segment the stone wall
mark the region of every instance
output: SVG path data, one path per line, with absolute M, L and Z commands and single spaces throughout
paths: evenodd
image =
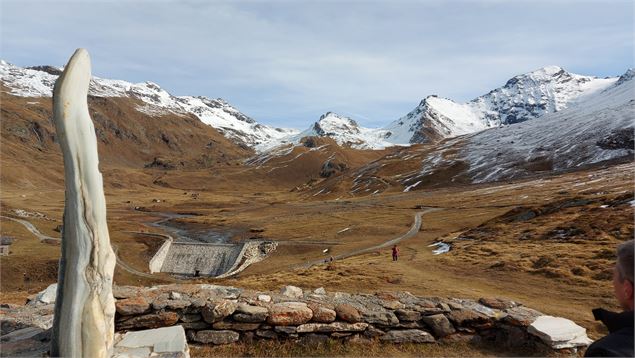
M 129 287 L 115 287 L 114 292 L 116 299 L 116 330 L 121 331 L 180 325 L 185 329 L 188 341 L 200 344 L 222 344 L 259 339 L 269 339 L 307 341 L 321 341 L 332 339 L 363 342 L 373 340 L 398 343 L 431 343 L 439 341 L 468 340 L 483 340 L 499 345 L 520 346 L 538 351 L 577 348 L 589 344 L 585 329 L 566 319 L 551 317 L 512 301 L 498 298 L 483 298 L 479 300 L 415 296 L 407 292 L 367 294 L 330 293 L 321 288 L 310 291 L 287 285 L 279 293 L 263 292 L 213 285 L 167 285 L 149 288 Z

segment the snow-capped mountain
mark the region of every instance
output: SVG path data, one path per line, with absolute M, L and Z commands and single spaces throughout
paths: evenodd
M 288 136 L 299 132 L 292 129 L 282 129 L 260 124 L 220 98 L 215 99 L 199 96 L 174 96 L 156 84 L 151 82 L 137 83 L 93 77 L 89 90 L 89 95 L 97 97 L 127 97 L 139 100 L 137 110 L 152 115 L 171 113 L 179 115 L 191 113 L 200 119 L 204 123 L 215 128 L 229 139 L 240 141 L 252 147 Z M 10 94 L 22 97 L 51 97 L 54 84 L 62 69 L 50 66 L 41 66 L 26 68 L 15 66 L 0 59 L 0 72 L 2 84 L 8 88 Z
M 617 77 L 601 78 L 572 74 L 557 66 L 548 66 L 531 72 L 513 77 L 503 86 L 464 104 L 435 96 L 428 96 L 411 112 L 388 125 L 385 129 L 392 133 L 387 139 L 394 143 L 421 143 L 466 134 L 501 125 L 518 123 L 562 110 L 594 93 L 602 91 L 619 81 Z
M 334 180 L 328 180 L 310 189 L 311 195 L 373 195 L 398 188 L 404 192 L 454 183 L 466 184 L 510 180 L 531 176 L 552 175 L 559 172 L 632 162 L 635 158 L 635 87 L 634 70 L 629 70 L 606 89 L 587 95 L 584 100 L 570 103 L 569 107 L 532 120 L 510 125 L 499 126 L 423 146 L 402 147 Z
M 297 134 L 285 138 L 276 145 L 289 143 L 294 144 L 299 143 L 302 138 L 310 136 L 328 137 L 334 139 L 339 145 L 348 146 L 357 149 L 381 149 L 396 145 L 385 140 L 389 132 L 381 129 L 375 129 L 362 127 L 353 119 L 331 112 L 327 112 L 321 116 L 317 122 L 307 129 Z
M 569 108 L 545 115 L 532 121 L 490 129 L 464 137 L 446 142 L 441 150 L 424 160 L 422 166 L 424 175 L 444 160 L 444 166 L 451 166 L 453 162 L 466 162 L 470 165 L 467 174 L 475 182 L 483 182 L 520 177 L 535 171 L 547 170 L 555 172 L 620 158 L 627 158 L 633 161 L 635 118 L 635 80 L 633 80 L 633 70 L 629 71 L 604 89 L 590 94 L 582 101 L 571 103 Z M 460 143 L 465 143 L 454 159 L 444 151 Z

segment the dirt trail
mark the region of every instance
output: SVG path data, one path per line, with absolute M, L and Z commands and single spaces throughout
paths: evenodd
M 334 260 L 338 260 L 345 259 L 350 257 L 364 254 L 384 248 L 389 247 L 414 236 L 420 231 L 422 224 L 422 215 L 431 212 L 441 210 L 441 208 L 426 207 L 424 211 L 418 212 L 415 215 L 413 224 L 408 232 L 396 238 L 389 240 L 384 243 L 338 255 L 333 257 Z M 296 266 L 296 267 L 307 268 L 324 263 L 324 259 L 319 259 Z
M 50 240 L 57 241 L 61 241 L 61 239 L 59 238 L 52 237 L 42 234 L 33 224 L 28 221 L 20 219 L 10 217 L 6 216 L 0 216 L 0 218 L 11 220 L 19 223 L 22 225 L 29 231 L 34 235 L 41 241 Z
M 111 244 L 117 260 L 117 265 L 122 269 L 134 275 L 147 278 L 154 279 L 160 279 L 173 282 L 177 282 L 181 280 L 171 278 L 159 278 L 155 275 L 154 275 L 139 271 L 122 261 L 117 254 L 118 250 L 118 246 L 115 244 Z M 28 221 L 5 216 L 0 216 L 0 218 L 11 220 L 19 223 L 22 225 L 30 232 L 42 241 L 46 240 L 61 241 L 61 238 L 57 238 L 48 236 L 41 233 L 33 224 Z M 152 235 L 147 233 L 143 233 L 147 235 Z

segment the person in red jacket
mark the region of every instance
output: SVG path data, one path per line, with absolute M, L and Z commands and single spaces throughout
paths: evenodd
M 398 245 L 394 245 L 392 249 L 392 255 L 393 261 L 397 261 L 398 259 L 399 254 L 399 250 L 397 246 Z

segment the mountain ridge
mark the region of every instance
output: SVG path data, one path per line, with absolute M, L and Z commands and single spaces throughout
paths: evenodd
M 258 123 L 221 98 L 214 99 L 202 96 L 174 96 L 155 83 L 150 81 L 139 83 L 133 83 L 122 80 L 105 79 L 93 76 L 90 84 L 89 95 L 97 97 L 128 97 L 142 101 L 135 108 L 140 112 L 151 115 L 164 115 L 171 114 L 182 115 L 193 114 L 204 123 L 213 127 L 228 138 L 252 147 L 271 140 L 295 133 L 297 131 L 290 129 L 276 128 Z M 10 94 L 20 97 L 51 97 L 54 83 L 62 69 L 47 65 L 22 68 L 11 64 L 4 60 L 0 60 L 0 73 L 4 85 L 10 89 Z
M 437 95 L 427 95 L 412 111 L 380 128 L 365 128 L 353 119 L 328 111 L 309 127 L 303 131 L 285 128 L 277 128 L 259 123 L 221 98 L 210 98 L 203 96 L 174 96 L 153 82 L 133 83 L 121 80 L 113 80 L 94 77 L 91 82 L 90 95 L 101 97 L 130 97 L 141 101 L 135 109 L 149 115 L 175 114 L 179 115 L 192 114 L 205 124 L 212 126 L 229 139 L 259 151 L 266 151 L 281 145 L 300 144 L 302 137 L 321 136 L 333 138 L 338 144 L 357 149 L 383 149 L 388 147 L 427 143 L 477 132 L 494 127 L 520 123 L 562 110 L 583 100 L 588 96 L 633 77 L 633 69 L 629 69 L 621 76 L 601 78 L 570 73 L 558 66 L 547 66 L 512 77 L 505 84 L 462 104 Z M 51 89 L 61 68 L 46 65 L 21 68 L 0 59 L 0 72 L 4 85 L 10 89 L 13 95 L 24 97 L 48 97 L 52 95 Z

